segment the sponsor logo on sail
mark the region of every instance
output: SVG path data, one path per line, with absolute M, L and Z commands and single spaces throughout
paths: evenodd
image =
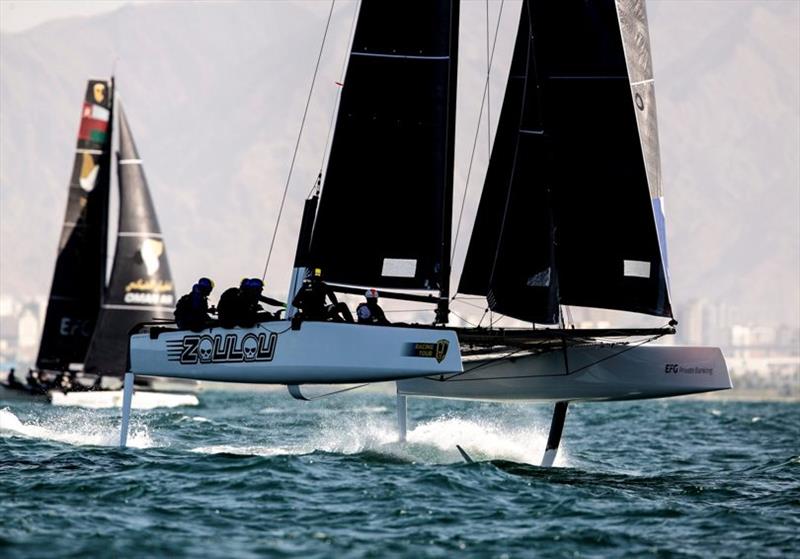
M 93 97 L 96 102 L 101 103 L 105 100 L 105 84 L 101 83 L 95 83 L 93 87 Z
M 154 239 L 144 239 L 138 252 L 139 257 L 146 267 L 147 275 L 150 276 L 154 275 L 160 268 L 160 257 L 163 253 L 164 249 L 164 242 Z
M 110 118 L 110 110 L 99 105 L 88 103 L 84 103 L 78 138 L 80 140 L 101 144 L 105 142 Z
M 174 301 L 174 296 L 170 293 L 163 294 L 147 292 L 131 292 L 125 294 L 123 298 L 124 303 L 131 304 L 145 305 L 162 306 L 172 306 Z
M 445 339 L 441 339 L 436 342 L 430 342 L 410 343 L 406 344 L 405 356 L 420 357 L 434 358 L 439 364 L 443 361 L 447 354 L 449 347 L 449 341 Z
M 81 156 L 81 167 L 79 175 L 79 183 L 81 188 L 87 193 L 93 191 L 100 168 L 95 159 L 94 155 L 86 153 L 82 153 Z
M 271 361 L 274 356 L 277 343 L 277 333 L 248 333 L 241 337 L 236 334 L 218 335 L 191 335 L 185 336 L 181 339 L 167 342 L 168 360 L 188 365 L 216 363 L 261 362 Z
M 172 282 L 163 280 L 139 278 L 128 283 L 125 287 L 125 294 L 123 298 L 124 302 L 130 304 L 139 304 L 169 306 L 173 305 L 174 299 Z
M 93 321 L 84 319 L 79 319 L 65 316 L 61 318 L 59 326 L 59 335 L 67 337 L 75 337 L 73 336 L 87 337 L 91 336 L 94 325 Z

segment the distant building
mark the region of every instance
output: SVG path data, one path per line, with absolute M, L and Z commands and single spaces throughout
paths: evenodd
M 35 362 L 39 344 L 42 326 L 40 318 L 39 305 L 35 302 L 28 302 L 22 309 L 19 315 L 17 329 L 18 334 L 17 339 L 17 350 L 16 361 L 21 364 L 26 364 L 31 365 Z

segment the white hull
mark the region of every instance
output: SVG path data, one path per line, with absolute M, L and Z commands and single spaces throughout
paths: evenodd
M 133 335 L 130 342 L 130 373 L 214 381 L 271 384 L 350 383 L 374 382 L 462 372 L 461 357 L 456 333 L 446 329 L 371 326 L 328 322 L 304 322 L 299 330 L 292 330 L 290 321 L 276 321 L 259 324 L 253 328 L 209 329 L 199 333 L 184 331 L 166 331 L 153 338 L 149 333 Z
M 730 389 L 731 383 L 726 364 L 720 349 L 707 347 L 651 346 L 623 346 L 594 345 L 567 348 L 566 359 L 563 349 L 537 355 L 529 354 L 498 360 L 484 359 L 464 362 L 464 373 L 443 382 L 429 379 L 404 380 L 397 383 L 398 393 L 402 395 L 481 400 L 550 402 L 569 401 L 604 401 L 658 398 Z

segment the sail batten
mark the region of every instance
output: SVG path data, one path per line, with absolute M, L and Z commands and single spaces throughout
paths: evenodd
M 361 6 L 338 111 L 328 164 L 311 240 L 309 261 L 323 270 L 324 278 L 337 284 L 447 291 L 452 188 L 455 96 L 455 71 L 457 64 L 458 0 L 441 0 L 414 4 L 398 0 L 364 0 Z
M 524 74 L 525 80 L 509 80 L 494 146 L 459 291 L 486 296 L 493 310 L 530 322 L 555 323 L 558 319 L 558 304 L 624 310 L 660 316 L 672 316 L 666 284 L 664 231 L 652 71 L 642 0 L 615 0 L 542 2 L 524 0 L 510 75 Z

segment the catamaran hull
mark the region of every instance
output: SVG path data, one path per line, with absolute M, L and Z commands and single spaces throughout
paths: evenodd
M 442 329 L 403 327 L 388 327 L 326 322 L 304 322 L 299 330 L 292 330 L 290 321 L 276 321 L 260 324 L 253 328 L 213 328 L 197 333 L 185 331 L 163 331 L 156 337 L 146 334 L 132 335 L 130 342 L 130 373 L 212 381 L 271 384 L 322 384 L 374 382 L 432 375 L 457 373 L 463 371 L 456 332 Z
M 702 347 L 652 346 L 625 346 L 591 345 L 560 350 L 500 359 L 486 359 L 464 362 L 464 374 L 444 380 L 435 380 L 426 378 L 398 381 L 398 393 L 402 395 L 474 400 L 551 402 L 568 401 L 608 401 L 659 398 L 731 389 L 731 383 L 726 364 L 719 348 Z

